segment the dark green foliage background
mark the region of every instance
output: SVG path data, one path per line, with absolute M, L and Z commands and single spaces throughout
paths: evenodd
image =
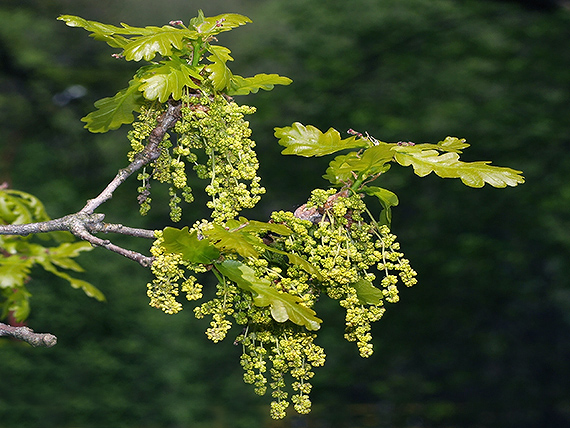
M 194 319 L 190 308 L 173 317 L 148 307 L 145 286 L 151 275 L 143 269 L 101 249 L 81 257 L 88 279 L 104 291 L 109 302 L 101 304 L 38 271 L 29 286 L 34 295 L 30 327 L 59 336 L 56 349 L 35 349 L 5 340 L 0 341 L 0 427 L 345 427 L 480 427 L 567 426 L 570 422 L 570 288 L 568 259 L 570 251 L 570 118 L 570 12 L 563 1 L 545 9 L 514 2 L 430 0 L 274 1 L 133 1 L 9 0 L 0 6 L 0 180 L 41 197 L 53 218 L 79 209 L 87 198 L 94 196 L 125 163 L 125 130 L 92 136 L 79 123 L 96 99 L 112 95 L 125 85 L 133 70 L 130 64 L 111 59 L 108 47 L 54 20 L 60 13 L 73 14 L 114 24 L 161 25 L 172 19 L 189 19 L 201 7 L 207 15 L 236 11 L 252 18 L 254 23 L 219 38 L 234 51 L 234 72 L 244 75 L 273 71 L 293 78 L 293 85 L 241 99 L 260 108 L 251 121 L 261 154 L 261 174 L 269 191 L 254 215 L 264 221 L 272 209 L 291 209 L 304 202 L 313 187 L 325 186 L 321 176 L 329 159 L 282 158 L 271 129 L 275 126 L 286 126 L 297 120 L 319 127 L 367 131 L 381 140 L 437 141 L 450 134 L 466 138 L 473 146 L 462 156 L 466 160 L 492 160 L 494 164 L 524 170 L 528 183 L 513 189 L 470 189 L 457 182 L 415 177 L 410 169 L 391 170 L 382 185 L 399 194 L 401 205 L 394 209 L 393 228 L 418 274 L 419 285 L 407 291 L 374 330 L 376 352 L 370 360 L 360 360 L 354 345 L 343 342 L 341 316 L 323 301 L 318 309 L 325 321 L 319 343 L 327 348 L 327 364 L 316 372 L 312 415 L 272 423 L 267 417 L 266 398 L 257 398 L 241 380 L 237 348 L 230 343 L 210 344 L 203 333 L 206 323 Z M 162 227 L 168 211 L 156 204 L 147 219 L 136 214 L 135 181 L 122 187 L 104 209 L 110 221 L 145 227 Z M 76 83 L 88 89 L 85 96 L 60 106 L 51 99 Z M 188 224 L 205 214 L 194 206 L 183 215 Z M 150 243 L 127 241 L 123 244 L 144 251 Z

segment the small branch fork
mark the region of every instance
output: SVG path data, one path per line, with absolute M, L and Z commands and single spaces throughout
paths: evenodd
M 88 242 L 95 246 L 100 246 L 137 262 L 144 267 L 148 267 L 152 264 L 153 258 L 121 247 L 114 244 L 109 240 L 94 236 L 95 233 L 114 233 L 150 239 L 154 239 L 154 231 L 150 230 L 133 228 L 117 224 L 104 223 L 105 214 L 93 212 L 112 197 L 114 192 L 131 175 L 145 165 L 156 160 L 160 155 L 160 144 L 168 130 L 173 127 L 180 117 L 181 103 L 170 99 L 167 110 L 158 118 L 158 124 L 151 133 L 144 150 L 136 155 L 133 161 L 126 167 L 118 171 L 116 176 L 98 196 L 87 201 L 86 205 L 77 213 L 64 216 L 60 218 L 42 222 L 23 224 L 0 225 L 0 235 L 14 235 L 25 236 L 30 234 L 43 233 L 55 231 L 69 231 L 80 239 Z
M 13 326 L 2 323 L 0 323 L 0 337 L 5 336 L 12 337 L 12 338 L 26 342 L 35 347 L 53 347 L 57 342 L 57 337 L 49 333 L 36 333 L 28 327 L 22 326 Z

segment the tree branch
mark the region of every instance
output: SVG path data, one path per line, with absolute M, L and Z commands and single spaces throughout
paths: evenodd
M 57 342 L 57 337 L 49 333 L 36 333 L 28 327 L 22 326 L 17 327 L 8 325 L 0 322 L 0 337 L 5 336 L 14 338 L 26 342 L 35 347 L 53 347 Z
M 160 155 L 161 150 L 159 146 L 168 130 L 173 127 L 180 117 L 181 103 L 170 100 L 166 111 L 158 119 L 158 125 L 154 128 L 149 137 L 148 142 L 143 151 L 137 154 L 132 162 L 125 168 L 120 170 L 116 176 L 109 184 L 96 198 L 89 200 L 85 206 L 80 212 L 88 214 L 92 214 L 94 210 L 107 201 L 112 198 L 113 192 L 131 175 L 136 171 L 145 165 L 157 159 Z
M 108 233 L 115 233 L 149 239 L 154 239 L 154 231 L 150 230 L 133 228 L 117 224 L 109 224 L 103 222 L 105 215 L 93 211 L 113 197 L 114 191 L 131 175 L 145 165 L 158 159 L 161 153 L 160 144 L 168 130 L 173 127 L 180 117 L 181 104 L 179 101 L 169 100 L 167 109 L 158 119 L 158 123 L 149 136 L 148 142 L 143 151 L 137 154 L 132 162 L 126 167 L 120 170 L 115 177 L 97 197 L 87 201 L 86 205 L 78 212 L 60 218 L 42 222 L 23 224 L 0 225 L 0 235 L 11 235 L 26 236 L 30 234 L 43 233 L 55 231 L 69 231 L 82 240 L 89 242 L 95 246 L 100 246 L 137 262 L 144 267 L 150 266 L 153 258 L 131 250 L 125 249 L 112 243 L 107 239 L 102 239 L 92 235 L 99 232 Z

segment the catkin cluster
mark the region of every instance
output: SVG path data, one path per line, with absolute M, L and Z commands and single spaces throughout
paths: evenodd
M 174 135 L 167 134 L 160 144 L 160 156 L 137 176 L 141 183 L 138 189 L 139 195 L 140 212 L 144 215 L 149 211 L 151 202 L 151 179 L 169 185 L 170 207 L 170 216 L 173 221 L 180 221 L 182 212 L 180 205 L 183 199 L 187 204 L 194 200 L 192 189 L 188 183 L 188 171 L 193 169 L 198 178 L 208 181 L 205 191 L 211 199 L 206 205 L 212 210 L 212 219 L 222 222 L 235 217 L 242 209 L 254 207 L 265 190 L 260 184 L 260 178 L 257 174 L 259 164 L 254 150 L 255 142 L 249 138 L 251 134 L 248 122 L 244 120 L 244 115 L 253 113 L 255 108 L 238 104 L 222 94 L 190 93 L 186 92 L 181 99 L 182 104 L 181 116 L 170 133 Z M 151 104 L 143 107 L 128 136 L 132 150 L 128 153 L 129 160 L 133 160 L 135 155 L 144 149 L 144 143 L 157 123 L 157 119 L 161 113 L 161 109 Z
M 367 209 L 360 195 L 343 191 L 315 189 L 303 211 L 297 211 L 297 216 L 289 212 L 275 212 L 271 220 L 288 225 L 296 233 L 283 239 L 284 249 L 302 256 L 320 271 L 322 278 L 308 280 L 307 274 L 296 267 L 288 270 L 288 283 L 302 283 L 300 296 L 310 305 L 321 291 L 337 301 L 345 311 L 345 339 L 356 342 L 361 356 L 368 357 L 373 354 L 371 323 L 379 320 L 385 312 L 384 301 L 394 303 L 399 300 L 397 284 L 399 279 L 406 287 L 416 284 L 416 273 L 402 253 L 396 239 L 387 226 L 377 224 L 368 213 Z M 372 286 L 378 275 L 382 276 L 379 289 Z
M 185 294 L 186 298 L 191 301 L 203 298 L 202 290 L 202 286 L 197 280 L 195 273 L 202 273 L 206 271 L 205 267 L 201 265 L 191 263 L 184 259 L 181 254 L 166 251 L 164 247 L 163 231 L 155 231 L 156 240 L 154 241 L 150 251 L 154 258 L 151 268 L 154 278 L 151 282 L 147 284 L 147 294 L 150 299 L 149 305 L 162 310 L 166 313 L 171 314 L 177 313 L 183 309 L 182 305 L 177 299 L 181 291 Z
M 369 357 L 373 353 L 371 324 L 379 320 L 385 312 L 384 302 L 396 303 L 399 299 L 397 283 L 401 281 L 406 287 L 415 284 L 416 273 L 402 253 L 396 239 L 387 226 L 377 224 L 369 214 L 361 196 L 348 191 L 324 190 L 316 189 L 307 204 L 294 213 L 281 211 L 272 213 L 271 221 L 285 225 L 293 232 L 285 237 L 269 233 L 260 234 L 264 244 L 257 247 L 261 257 L 244 257 L 242 261 L 254 271 L 256 277 L 270 283 L 277 290 L 300 298 L 300 305 L 312 308 L 319 297 L 324 294 L 338 301 L 345 314 L 345 338 L 356 343 L 361 357 Z M 218 343 L 226 337 L 233 323 L 242 326 L 243 330 L 234 342 L 242 346 L 241 364 L 244 371 L 243 381 L 253 385 L 256 394 L 265 395 L 270 388 L 272 399 L 270 413 L 273 418 L 283 418 L 290 404 L 299 413 L 308 413 L 311 407 L 310 394 L 313 369 L 325 363 L 325 351 L 313 341 L 317 335 L 290 321 L 278 322 L 273 319 L 269 307 L 256 306 L 252 294 L 219 273 L 215 296 L 199 304 L 194 310 L 196 318 L 211 317 L 211 323 L 205 334 L 211 340 Z M 152 268 L 156 278 L 147 286 L 151 304 L 169 313 L 178 312 L 182 307 L 177 298 L 180 292 L 186 293 L 187 300 L 202 299 L 202 288 L 195 275 L 213 267 L 186 262 L 179 254 L 164 251 L 162 232 L 157 232 L 157 238 L 151 251 L 155 259 Z M 309 274 L 306 268 L 287 259 L 286 253 L 297 255 L 310 263 L 316 269 Z M 190 229 L 190 233 L 197 232 L 200 236 L 213 227 L 213 223 L 203 220 Z M 237 254 L 227 253 L 224 258 L 238 258 Z M 278 251 L 266 251 L 262 245 L 271 247 Z
M 211 199 L 206 205 L 212 210 L 213 221 L 221 222 L 234 218 L 242 209 L 254 207 L 265 190 L 260 184 L 260 178 L 256 175 L 259 165 L 255 151 L 255 142 L 249 138 L 251 134 L 248 122 L 244 120 L 244 115 L 256 112 L 254 107 L 239 105 L 220 94 L 213 96 L 200 94 L 183 96 L 182 117 L 175 126 L 174 130 L 179 135 L 178 144 L 183 147 L 185 156 L 191 156 L 194 170 L 199 178 L 208 180 L 205 190 Z

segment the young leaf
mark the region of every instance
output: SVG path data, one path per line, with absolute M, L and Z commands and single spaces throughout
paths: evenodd
M 191 24 L 199 34 L 207 36 L 218 34 L 221 32 L 228 31 L 239 26 L 252 22 L 251 19 L 245 16 L 233 13 L 219 15 L 212 17 L 204 18 L 203 12 L 199 11 L 199 16 L 191 21 Z
M 230 222 L 227 223 L 227 226 L 234 228 L 238 228 L 244 232 L 261 233 L 268 232 L 272 232 L 281 235 L 287 236 L 293 233 L 288 227 L 282 224 L 262 222 L 253 220 L 249 220 L 244 217 L 240 217 L 237 225 L 230 226 Z
M 180 99 L 182 95 L 184 87 L 199 88 L 193 79 L 201 80 L 202 76 L 199 73 L 200 69 L 185 64 L 181 61 L 172 60 L 167 62 L 162 62 L 160 66 L 151 70 L 140 77 L 141 84 L 139 90 L 143 92 L 145 99 L 152 100 L 158 99 L 162 103 L 166 102 L 171 95 L 174 100 Z
M 465 185 L 478 188 L 483 187 L 486 182 L 494 187 L 501 188 L 508 186 L 515 186 L 524 182 L 524 178 L 519 171 L 504 167 L 491 166 L 489 161 L 469 162 L 463 162 L 459 160 L 459 155 L 455 152 L 442 154 L 435 150 L 423 150 L 419 144 L 418 146 L 400 147 L 394 147 L 395 152 L 395 160 L 403 166 L 408 166 L 412 165 L 416 174 L 421 177 L 425 176 L 433 171 L 437 176 L 444 178 L 460 178 Z
M 41 201 L 34 196 L 28 193 L 12 189 L 0 190 L 0 220 L 6 224 L 22 224 L 50 220 Z
M 352 284 L 351 285 L 356 291 L 358 299 L 361 304 L 376 305 L 382 304 L 383 298 L 384 297 L 382 291 L 373 285 L 372 282 L 362 279 Z
M 407 144 L 398 143 L 405 151 L 404 147 L 411 147 L 411 150 L 417 150 L 413 147 L 420 148 L 423 150 L 432 149 L 438 150 L 444 152 L 449 152 L 462 153 L 462 149 L 464 149 L 470 146 L 465 139 L 460 139 L 455 137 L 447 136 L 444 141 L 439 141 L 437 144 L 423 143 L 417 145 L 411 144 Z
M 233 76 L 230 70 L 226 65 L 226 61 L 232 61 L 233 59 L 230 55 L 230 50 L 226 47 L 214 45 L 210 45 L 208 48 L 209 52 L 213 54 L 206 58 L 213 63 L 206 67 L 206 70 L 210 73 L 209 78 L 212 82 L 215 90 L 221 91 L 227 88 L 229 85 Z
M 305 157 L 318 156 L 322 156 L 346 149 L 369 147 L 371 143 L 364 139 L 353 136 L 346 139 L 341 139 L 339 132 L 331 127 L 325 134 L 315 127 L 310 125 L 306 126 L 296 121 L 291 127 L 275 128 L 275 137 L 279 139 L 278 143 L 286 148 L 282 152 L 282 154 L 292 154 Z
M 23 258 L 18 255 L 12 255 L 7 257 L 0 257 L 0 288 L 16 288 L 22 286 L 25 282 L 29 275 L 31 267 L 34 263 L 33 259 Z
M 80 27 L 92 33 L 91 36 L 98 40 L 104 41 L 112 47 L 120 48 L 124 49 L 123 54 L 126 60 L 132 60 L 139 61 L 143 58 L 148 61 L 152 60 L 157 54 L 164 56 L 171 56 L 173 52 L 172 48 L 180 50 L 184 47 L 185 39 L 194 40 L 197 35 L 196 31 L 191 30 L 184 28 L 178 28 L 167 25 L 160 27 L 153 26 L 141 27 L 133 27 L 123 23 L 121 27 L 86 20 L 77 16 L 63 15 L 57 19 L 65 21 L 68 26 L 75 27 Z M 132 36 L 130 38 L 123 36 Z
M 182 30 L 172 27 L 165 27 L 158 29 L 157 33 L 134 38 L 125 45 L 123 53 L 126 60 L 140 61 L 143 57 L 146 61 L 151 61 L 158 53 L 164 57 L 168 57 L 172 55 L 172 47 L 181 50 L 184 46 L 184 40 L 188 35 Z
M 44 262 L 52 263 L 57 266 L 64 269 L 72 270 L 76 272 L 82 272 L 85 270 L 71 258 L 76 257 L 83 251 L 89 251 L 94 248 L 87 242 L 74 242 L 72 243 L 63 243 L 56 247 L 46 248 L 40 245 L 35 244 L 31 244 L 28 246 L 30 256 L 33 257 L 34 261 L 40 264 Z
M 312 275 L 319 280 L 323 280 L 323 276 L 317 268 L 306 260 L 294 253 L 289 253 L 285 251 L 279 250 L 273 247 L 269 246 L 263 245 L 263 248 L 265 248 L 269 251 L 284 255 L 288 257 L 289 263 L 296 265 L 300 267 L 308 273 Z
M 386 172 L 390 167 L 389 162 L 393 159 L 392 144 L 380 143 L 367 149 L 361 154 L 352 151 L 346 155 L 337 156 L 334 160 L 330 162 L 325 174 L 323 177 L 328 180 L 334 185 L 338 185 L 353 182 L 357 179 L 362 181 L 369 177 Z
M 253 269 L 239 261 L 227 260 L 223 262 L 215 265 L 220 273 L 235 283 L 241 288 L 252 293 L 255 305 L 261 307 L 270 306 L 272 317 L 278 322 L 284 322 L 289 320 L 298 325 L 303 325 L 309 330 L 318 330 L 322 321 L 316 317 L 315 311 L 299 304 L 302 300 L 298 297 L 294 296 L 290 294 L 281 292 L 272 287 L 270 281 L 256 277 Z
M 386 189 L 378 187 L 370 186 L 365 186 L 360 190 L 369 195 L 377 197 L 382 205 L 383 209 L 380 215 L 380 224 L 384 224 L 390 226 L 391 222 L 391 207 L 398 205 L 399 201 L 397 195 L 390 191 Z
M 444 150 L 442 151 L 461 153 L 461 150 L 470 146 L 465 139 L 461 139 L 454 137 L 448 136 L 442 141 L 438 142 L 437 146 L 439 146 L 439 150 Z
M 6 299 L 2 306 L 3 306 L 0 318 L 5 318 L 10 313 L 17 322 L 22 322 L 27 318 L 30 312 L 30 307 L 29 300 L 32 294 L 24 287 L 20 287 L 16 289 L 5 290 L 3 294 Z
M 118 92 L 115 96 L 101 99 L 94 103 L 97 110 L 89 114 L 80 120 L 86 123 L 85 128 L 94 133 L 102 133 L 111 130 L 117 129 L 123 124 L 131 123 L 134 120 L 133 111 L 139 111 L 144 99 L 140 91 L 139 91 L 141 83 L 140 79 L 134 79 L 129 82 L 129 87 Z
M 74 278 L 62 272 L 57 275 L 65 279 L 70 283 L 71 287 L 77 289 L 81 289 L 89 297 L 94 298 L 99 301 L 105 301 L 106 299 L 103 293 L 97 288 L 90 283 L 86 281 L 80 279 Z
M 243 257 L 251 257 L 258 258 L 259 254 L 252 243 L 262 243 L 260 238 L 255 237 L 248 233 L 244 233 L 240 230 L 228 230 L 222 226 L 214 224 L 212 229 L 207 230 L 203 232 L 210 240 L 214 246 L 222 252 L 233 252 L 237 253 Z
M 92 33 L 91 36 L 97 40 L 105 41 L 110 46 L 116 48 L 121 48 L 127 44 L 128 44 L 129 40 L 116 34 L 121 34 L 121 28 L 112 25 L 104 24 L 94 21 L 89 21 L 77 16 L 67 15 L 63 15 L 57 18 L 63 21 L 70 27 L 80 27 Z
M 258 74 L 252 77 L 244 78 L 240 76 L 233 75 L 230 80 L 230 85 L 227 94 L 231 96 L 240 95 L 247 95 L 250 93 L 257 93 L 260 88 L 267 91 L 274 89 L 274 85 L 288 85 L 293 81 L 286 77 L 275 74 Z
M 182 230 L 170 227 L 166 227 L 163 232 L 164 244 L 165 249 L 171 253 L 180 253 L 184 259 L 196 264 L 210 264 L 214 261 L 219 258 L 220 254 L 219 250 L 215 247 L 205 238 L 199 239 L 196 231 L 189 233 L 187 225 Z

